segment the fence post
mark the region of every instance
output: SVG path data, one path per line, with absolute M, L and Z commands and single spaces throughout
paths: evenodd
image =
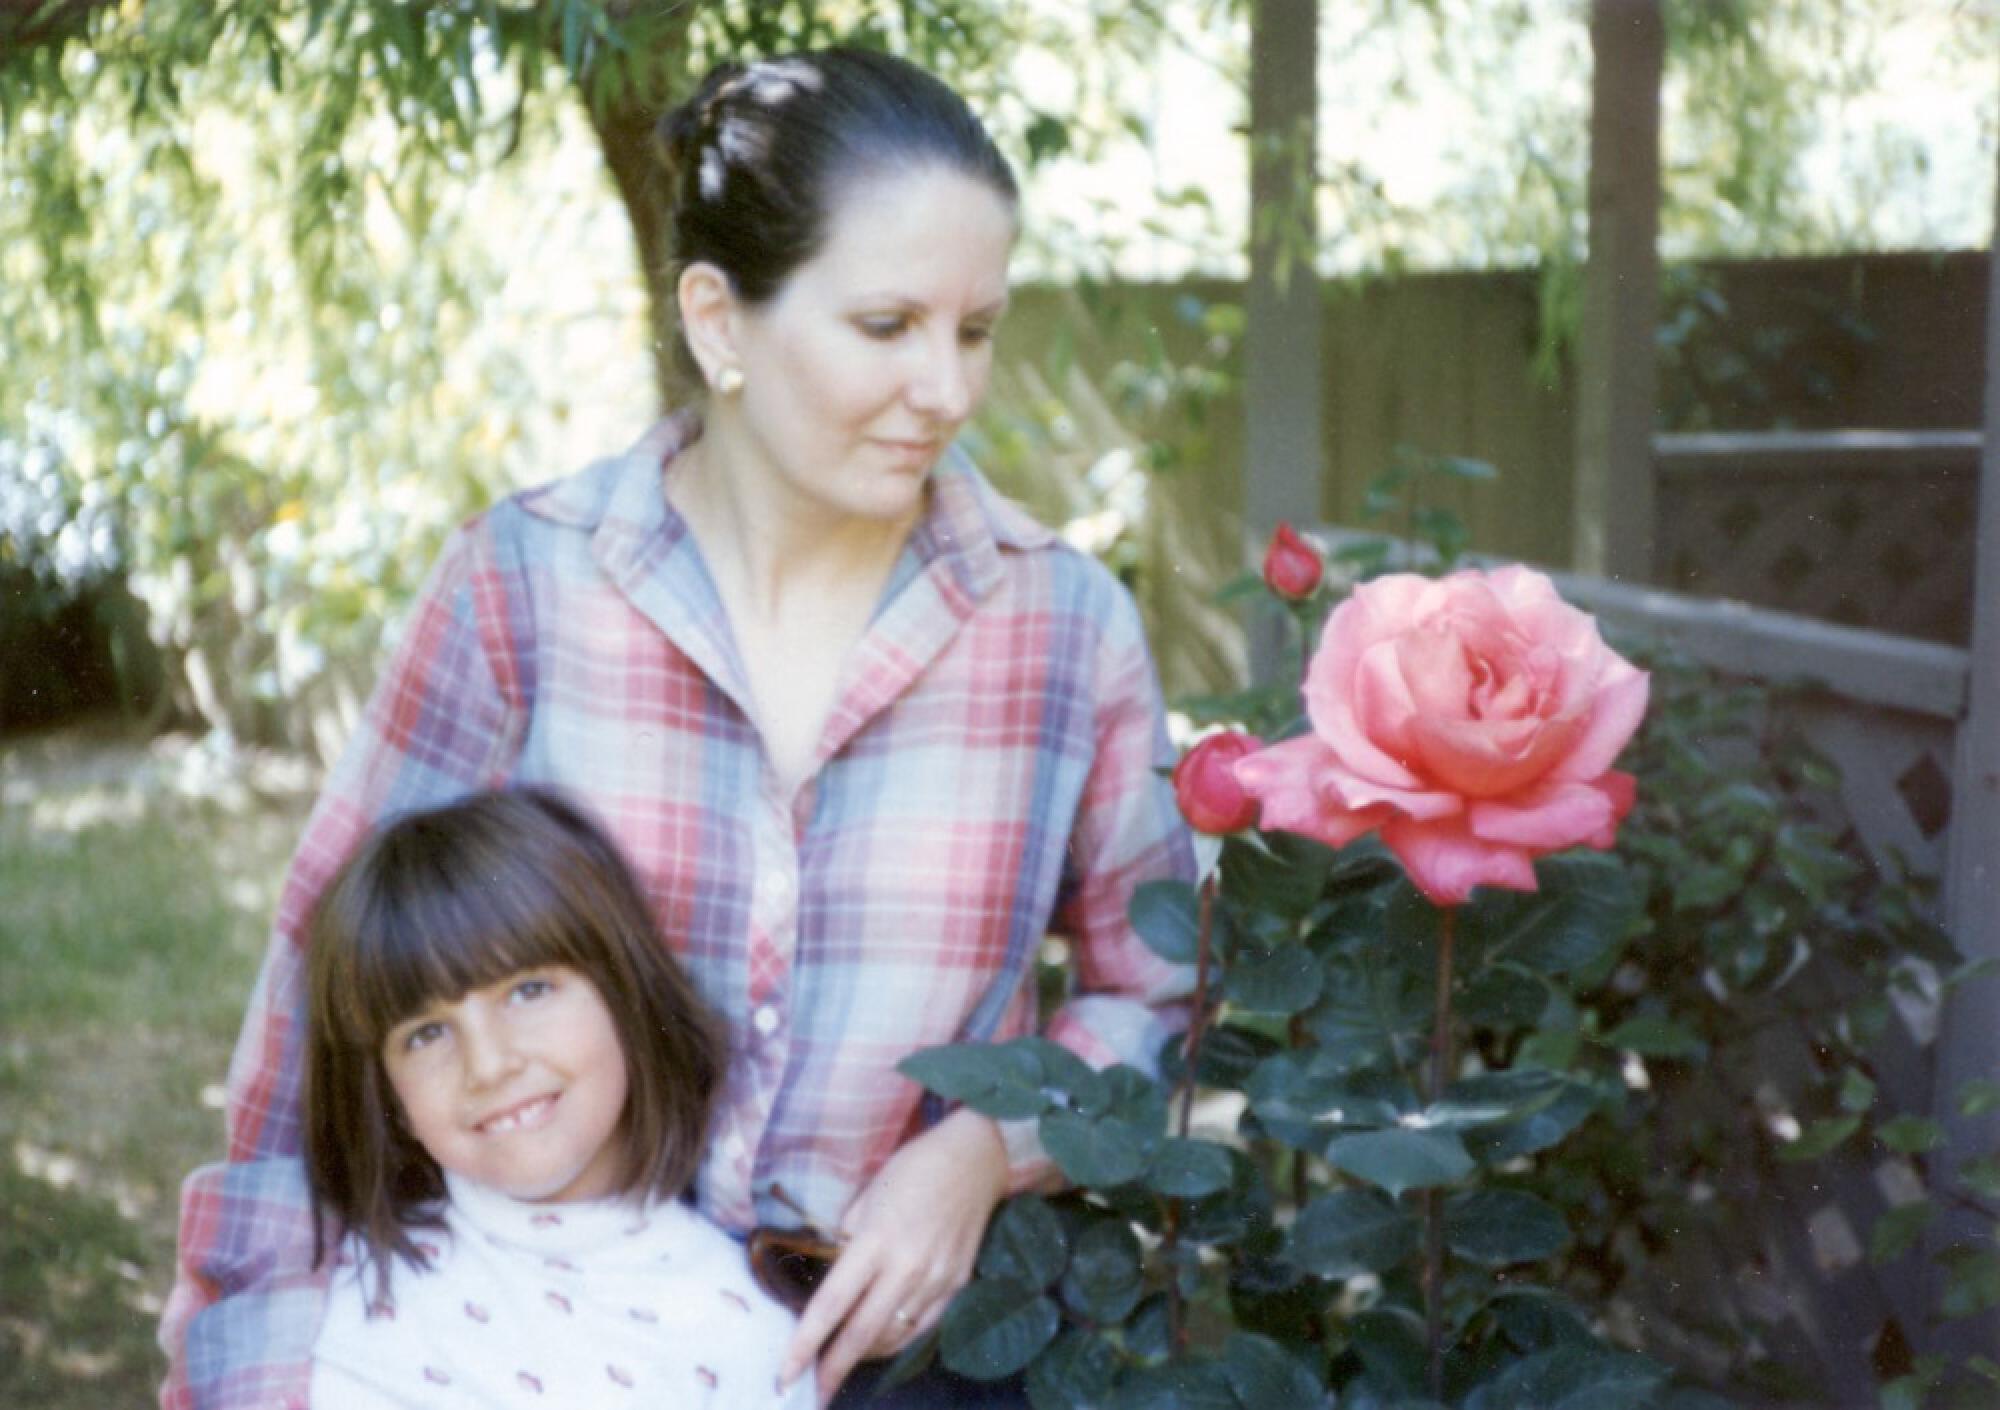
M 1578 339 L 1572 565 L 1577 571 L 1641 583 L 1653 580 L 1654 498 L 1651 446 L 1656 396 L 1660 92 L 1665 42 L 1660 0 L 1593 0 L 1591 15 L 1593 66 L 1588 198 L 1588 247 Z
M 1322 335 L 1314 209 L 1317 190 L 1317 0 L 1257 0 L 1252 9 L 1250 91 L 1250 280 L 1246 291 L 1244 527 L 1259 544 L 1281 520 L 1304 526 L 1320 522 L 1322 467 Z M 1273 674 L 1280 622 L 1251 622 L 1252 671 L 1261 680 Z
M 1945 922 L 1966 960 L 2000 959 L 2000 183 L 1997 179 L 1986 322 L 1984 430 L 1976 514 L 1973 614 L 1966 711 L 1958 731 L 1945 885 Z M 1966 983 L 1948 1002 L 1941 1031 L 1937 1089 L 1933 1105 L 1949 1136 L 1937 1165 L 1948 1181 L 1962 1165 L 2000 1146 L 2000 1112 L 1969 1119 L 1958 1113 L 1957 1088 L 1973 1078 L 2000 1079 L 2000 973 L 1991 973 Z M 2000 1314 L 1990 1312 L 1946 1328 L 1945 1345 L 1959 1354 L 1992 1356 L 2000 1341 Z M 1955 1210 L 1943 1221 L 1934 1249 L 1960 1236 L 1986 1246 L 1993 1238 L 1993 1219 Z

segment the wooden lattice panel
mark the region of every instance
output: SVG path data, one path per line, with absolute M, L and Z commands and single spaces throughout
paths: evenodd
M 1658 437 L 1656 444 L 1659 513 L 1657 557 L 1663 583 L 1679 592 L 1744 601 L 1850 625 L 1961 644 L 1969 634 L 1974 547 L 1973 531 L 1979 438 L 1977 433 L 1841 433 Z

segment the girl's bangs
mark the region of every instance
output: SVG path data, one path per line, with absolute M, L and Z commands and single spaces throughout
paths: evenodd
M 588 970 L 582 932 L 588 923 L 558 890 L 519 867 L 501 867 L 474 881 L 476 873 L 453 876 L 447 867 L 426 886 L 388 889 L 374 897 L 365 922 L 356 928 L 350 982 L 342 987 L 345 1026 L 373 1048 L 390 1029 L 436 1003 L 451 1003 L 471 991 L 529 969 L 559 965 Z

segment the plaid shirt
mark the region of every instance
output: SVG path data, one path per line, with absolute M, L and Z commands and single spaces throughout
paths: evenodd
M 1156 685 L 1136 610 L 1112 577 L 998 496 L 956 452 L 933 473 L 928 501 L 867 632 L 851 654 L 806 780 L 789 794 L 769 768 L 747 710 L 746 677 L 716 591 L 685 524 L 665 502 L 662 468 L 700 429 L 688 416 L 666 420 L 627 454 L 498 504 L 455 534 L 410 614 L 390 666 L 315 808 L 283 889 L 274 934 L 229 1073 L 229 1162 L 194 1172 L 183 1192 L 180 1265 L 160 1334 L 172 1361 L 163 1407 L 302 1406 L 324 1294 L 299 1177 L 304 922 L 328 877 L 375 821 L 513 780 L 556 786 L 589 803 L 635 864 L 670 942 L 732 1034 L 732 1066 L 697 1189 L 702 1208 L 727 1229 L 792 1219 L 767 1194 L 775 1181 L 826 1227 L 929 1112 L 894 1064 L 915 1049 L 969 1037 L 1017 1037 L 1037 1027 L 1034 958 L 1048 931 L 1069 937 L 1076 992 L 1044 1030 L 1094 1062 L 1152 1063 L 1189 976 L 1147 951 L 1125 920 L 1131 889 L 1145 878 L 1193 875 L 1192 852 L 1159 768 L 1170 761 Z M 1009 1131 L 1017 1188 L 1048 1173 L 1032 1143 Z

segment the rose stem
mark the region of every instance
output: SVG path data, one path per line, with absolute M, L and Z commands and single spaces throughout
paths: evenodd
M 1211 938 L 1217 879 L 1213 873 L 1203 880 L 1200 895 L 1196 987 L 1180 1086 L 1179 1137 L 1188 1137 L 1200 1049 L 1205 1029 L 1208 979 L 1212 961 Z M 1170 1339 L 1176 1351 L 1185 1350 L 1186 1341 L 1179 1270 L 1176 1258 L 1179 1227 L 1179 1200 L 1168 1200 L 1165 1213 L 1163 1242 L 1168 1262 Z
M 1424 1192 L 1425 1260 L 1423 1283 L 1425 1296 L 1429 1394 L 1435 1400 L 1443 1400 L 1443 1226 L 1440 1195 L 1434 1187 Z M 1441 1100 L 1449 1076 L 1451 1063 L 1452 982 L 1453 948 L 1455 936 L 1455 907 L 1439 907 L 1439 936 L 1434 1020 L 1428 1102 Z

